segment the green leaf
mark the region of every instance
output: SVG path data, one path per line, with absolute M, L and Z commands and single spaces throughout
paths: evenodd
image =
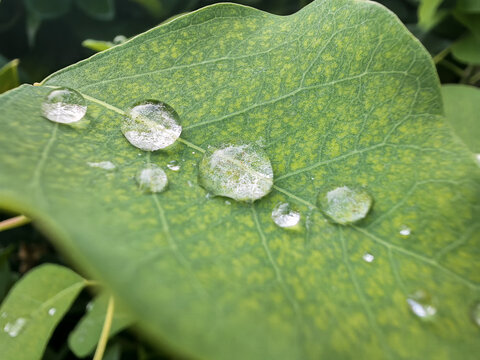
M 50 19 L 57 18 L 65 14 L 70 8 L 71 4 L 71 0 L 23 0 L 28 11 L 33 13 L 37 17 L 41 19 Z
M 13 88 L 17 87 L 20 83 L 18 75 L 18 67 L 19 61 L 18 59 L 14 59 L 0 68 L 0 93 L 2 93 Z
M 476 0 L 458 0 L 457 3 L 456 9 L 460 10 L 459 11 L 475 13 L 480 13 L 480 1 Z
M 463 13 L 461 12 L 455 11 L 454 14 L 455 18 L 464 25 L 478 38 L 480 38 L 480 14 Z
M 113 42 L 107 41 L 88 39 L 87 39 L 82 42 L 82 46 L 83 46 L 96 52 L 100 52 L 108 49 L 114 46 Z
M 475 359 L 480 350 L 479 329 L 471 319 L 471 306 L 480 299 L 478 204 L 480 170 L 444 121 L 440 88 L 431 57 L 391 12 L 372 2 L 337 0 L 315 1 L 293 16 L 276 16 L 238 5 L 220 4 L 192 12 L 54 74 L 38 87 L 22 86 L 0 97 L 0 188 L 0 205 L 32 217 L 59 247 L 92 276 L 107 283 L 140 323 L 155 343 L 186 356 L 205 359 L 405 359 L 422 357 Z M 263 143 L 275 175 L 275 185 L 269 196 L 249 204 L 208 197 L 197 181 L 197 165 L 206 147 L 238 142 Z M 120 131 L 125 108 L 144 99 L 157 99 L 171 105 L 181 117 L 183 140 L 169 150 L 147 154 L 131 146 Z M 363 186 L 374 199 L 373 209 L 359 225 L 344 227 L 327 222 L 316 205 L 317 196 L 333 186 Z M 41 117 L 41 103 L 54 86 L 67 86 L 84 93 L 89 107 L 86 118 L 90 125 L 82 130 L 52 123 Z M 166 168 L 170 188 L 161 194 L 143 194 L 135 184 L 134 176 L 148 161 Z M 433 320 L 426 323 L 411 312 L 406 298 L 420 290 L 430 293 L 438 312 Z M 278 202 L 287 202 L 302 215 L 298 230 L 278 228 L 270 216 Z M 112 161 L 116 169 L 89 167 L 88 162 Z M 178 161 L 182 169 L 173 172 L 165 167 L 172 160 Z M 362 260 L 365 252 L 375 256 L 372 263 Z
M 114 18 L 115 14 L 115 7 L 114 0 L 76 0 L 77 6 L 90 16 L 99 20 L 110 20 Z
M 0 346 L 2 350 L 2 360 L 21 360 L 40 359 L 47 343 L 55 328 L 86 283 L 81 277 L 69 269 L 56 265 L 47 264 L 37 267 L 16 283 L 10 292 L 0 308 Z
M 421 28 L 425 30 L 431 29 L 436 25 L 448 15 L 448 10 L 444 9 L 439 9 L 440 5 L 442 4 L 443 0 L 420 0 L 420 4 L 418 8 L 418 23 Z
M 452 127 L 457 135 L 473 153 L 480 153 L 480 90 L 476 87 L 464 85 L 455 85 L 451 84 L 442 86 L 442 92 L 446 116 L 447 121 Z
M 109 295 L 108 293 L 103 293 L 97 297 L 89 306 L 88 311 L 69 335 L 69 347 L 76 356 L 81 357 L 85 357 L 94 351 L 100 337 L 105 320 L 107 310 Z M 132 325 L 134 321 L 128 312 L 116 302 L 115 310 L 110 332 L 110 337 Z
M 458 60 L 464 63 L 469 64 L 476 65 L 480 65 L 480 39 L 471 34 L 469 34 L 456 42 L 452 46 L 451 50 L 454 57 Z

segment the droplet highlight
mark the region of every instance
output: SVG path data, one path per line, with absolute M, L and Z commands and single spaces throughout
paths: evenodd
M 43 116 L 53 122 L 67 124 L 78 122 L 84 117 L 87 111 L 87 106 L 84 97 L 78 92 L 72 89 L 64 87 L 56 89 L 49 92 L 41 105 Z
M 480 302 L 478 302 L 473 306 L 472 313 L 472 319 L 476 325 L 480 327 Z
M 4 331 L 11 337 L 15 337 L 19 335 L 19 334 L 24 328 L 27 322 L 28 321 L 24 318 L 21 317 L 17 319 L 12 323 L 8 322 L 4 327 Z
M 290 228 L 295 226 L 299 223 L 301 216 L 299 212 L 292 210 L 290 204 L 286 203 L 279 203 L 273 208 L 271 216 L 276 225 L 282 228 Z
M 155 164 L 151 164 L 146 167 L 142 169 L 137 173 L 136 180 L 138 184 L 140 189 L 144 192 L 151 193 L 159 193 L 165 190 L 168 184 L 168 179 L 166 174 L 164 170 Z
M 264 150 L 257 145 L 249 144 L 242 145 L 226 145 L 216 149 L 208 149 L 199 164 L 199 181 L 201 186 L 216 196 L 223 196 L 231 198 L 238 201 L 252 202 L 263 197 L 269 193 L 273 185 L 273 171 L 270 160 Z
M 132 145 L 140 149 L 147 151 L 155 151 L 160 149 L 164 149 L 174 144 L 181 134 L 182 128 L 179 124 L 179 116 L 173 108 L 167 104 L 156 100 L 148 100 L 136 104 L 126 111 L 126 115 L 121 128 L 123 134 Z
M 374 255 L 373 255 L 369 253 L 365 253 L 362 258 L 363 258 L 364 261 L 369 263 L 373 262 L 375 258 Z
M 411 234 L 411 230 L 410 228 L 406 226 L 402 226 L 402 227 L 399 232 L 401 234 L 399 235 L 405 236 L 409 236 Z
M 436 307 L 433 305 L 431 296 L 423 290 L 419 290 L 407 297 L 407 302 L 413 314 L 420 318 L 424 320 L 431 320 L 435 315 L 437 311 Z
M 177 160 L 172 160 L 167 164 L 167 168 L 173 171 L 179 171 L 181 167 Z
M 345 225 L 357 222 L 365 218 L 372 207 L 373 200 L 372 198 L 365 189 L 358 187 L 341 186 L 327 192 L 319 197 L 319 201 L 321 209 L 328 218 L 335 223 Z
M 109 161 L 103 161 L 99 162 L 87 162 L 87 163 L 90 167 L 99 168 L 106 170 L 113 170 L 117 167 L 111 162 Z
M 57 310 L 55 309 L 57 308 L 51 308 L 48 310 L 48 314 L 51 316 L 54 316 Z

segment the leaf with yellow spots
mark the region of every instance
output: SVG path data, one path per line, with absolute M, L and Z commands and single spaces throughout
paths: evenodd
M 471 308 L 480 297 L 479 171 L 469 152 L 444 123 L 440 88 L 431 58 L 393 14 L 374 2 L 335 0 L 314 2 L 292 16 L 280 17 L 238 5 L 220 4 L 189 13 L 50 76 L 39 87 L 23 86 L 0 96 L 0 205 L 27 214 L 83 271 L 105 282 L 136 317 L 140 327 L 158 343 L 188 357 L 207 359 L 356 359 L 475 358 L 480 351 L 479 328 L 471 319 Z M 275 185 L 269 195 L 250 204 L 208 197 L 197 181 L 197 165 L 207 147 L 239 142 L 263 145 L 273 167 Z M 180 116 L 183 133 L 173 148 L 148 155 L 131 146 L 120 131 L 124 109 L 144 99 L 155 99 L 171 105 Z M 373 207 L 364 221 L 345 227 L 328 222 L 317 207 L 317 195 L 341 186 L 363 187 L 373 199 Z M 41 115 L 41 103 L 51 87 L 66 86 L 81 92 L 88 102 L 87 127 L 79 129 L 47 121 Z M 134 177 L 147 161 L 165 168 L 174 159 L 182 168 L 167 172 L 170 188 L 161 194 L 143 194 L 137 187 Z M 272 219 L 272 208 L 283 202 L 302 215 L 297 229 L 279 228 Z M 420 291 L 430 296 L 437 312 L 430 322 L 422 321 L 421 311 L 406 300 Z M 110 161 L 110 170 L 87 165 Z

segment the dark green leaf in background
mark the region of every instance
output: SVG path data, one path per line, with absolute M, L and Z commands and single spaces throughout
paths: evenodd
M 53 331 L 79 293 L 86 286 L 86 281 L 69 269 L 56 265 L 42 265 L 33 270 L 15 284 L 0 308 L 0 344 L 2 360 L 27 360 L 40 359 L 47 343 Z
M 475 359 L 480 350 L 479 329 L 471 319 L 471 308 L 480 298 L 478 207 L 480 171 L 465 146 L 454 137 L 443 119 L 440 85 L 430 56 L 391 12 L 372 2 L 337 0 L 315 2 L 292 16 L 280 17 L 237 5 L 215 5 L 181 17 L 52 75 L 39 87 L 23 86 L 0 96 L 0 148 L 7 156 L 0 157 L 0 205 L 29 215 L 83 270 L 110 285 L 116 297 L 125 303 L 157 345 L 194 358 L 217 359 L 381 359 L 450 358 Z M 197 183 L 197 165 L 205 148 L 238 141 L 264 144 L 275 174 L 275 187 L 268 196 L 250 205 L 208 196 Z M 158 99 L 172 105 L 181 117 L 183 139 L 201 148 L 188 147 L 180 143 L 168 151 L 148 155 L 129 145 L 120 131 L 124 109 L 139 100 Z M 372 211 L 359 226 L 342 227 L 328 223 L 315 205 L 317 196 L 328 188 L 345 185 L 364 186 L 375 200 Z M 70 86 L 87 96 L 89 128 L 82 130 L 52 123 L 41 117 L 41 102 L 54 86 Z M 141 193 L 133 176 L 149 161 L 165 168 L 174 159 L 181 165 L 180 171 L 168 171 L 169 189 L 158 196 Z M 288 202 L 302 215 L 300 230 L 291 231 L 277 227 L 270 216 L 278 202 Z M 429 294 L 438 311 L 434 320 L 427 322 L 412 313 L 406 299 L 420 290 Z M 88 166 L 89 162 L 111 161 L 116 168 L 109 170 Z M 363 260 L 367 253 L 375 257 L 371 263 Z
M 19 60 L 15 59 L 0 67 L 0 94 L 8 90 L 12 89 L 16 87 L 21 83 L 19 82 L 18 69 Z
M 477 37 L 471 34 L 470 34 L 462 38 L 452 45 L 452 53 L 455 58 L 461 62 L 468 64 L 480 65 L 480 37 Z
M 80 357 L 84 357 L 92 353 L 95 349 L 100 337 L 105 320 L 107 310 L 109 295 L 108 293 L 103 293 L 98 296 L 88 305 L 87 312 L 77 325 L 73 332 L 69 335 L 69 347 L 76 356 Z M 110 331 L 110 337 L 124 329 L 132 325 L 134 321 L 131 316 L 127 313 L 123 307 L 116 302 L 113 319 Z
M 80 9 L 82 9 L 85 13 L 94 18 L 101 20 L 110 20 L 114 18 L 115 14 L 115 7 L 114 0 L 76 0 L 76 3 Z
M 70 9 L 71 5 L 71 0 L 23 0 L 25 4 L 27 9 L 38 17 L 42 19 L 51 19 L 59 17 L 63 15 Z

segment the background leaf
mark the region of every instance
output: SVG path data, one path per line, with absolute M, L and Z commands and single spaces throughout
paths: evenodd
M 446 118 L 449 123 L 452 127 L 457 135 L 473 153 L 480 153 L 480 90 L 472 86 L 448 84 L 442 86 L 442 92 L 444 103 Z
M 28 10 L 41 19 L 51 19 L 59 17 L 66 13 L 70 8 L 71 4 L 71 0 L 23 0 Z
M 56 326 L 77 296 L 86 284 L 85 280 L 69 269 L 55 265 L 42 265 L 33 270 L 15 284 L 0 308 L 0 344 L 2 351 L 2 359 L 9 360 L 27 360 L 40 359 L 47 343 Z
M 471 154 L 453 137 L 444 123 L 439 83 L 430 57 L 393 14 L 372 2 L 339 1 L 318 1 L 289 17 L 279 17 L 236 5 L 215 5 L 178 18 L 129 41 L 52 75 L 39 87 L 24 86 L 0 96 L 0 145 L 7 155 L 0 159 L 0 203 L 8 208 L 26 213 L 51 235 L 56 244 L 92 276 L 103 279 L 128 306 L 156 342 L 195 358 L 224 359 L 415 358 L 424 353 L 431 357 L 474 359 L 480 348 L 477 327 L 471 318 L 471 308 L 479 298 L 479 169 L 471 160 Z M 147 155 L 129 145 L 120 131 L 124 108 L 146 98 L 160 99 L 173 106 L 181 116 L 184 139 L 203 148 L 238 141 L 263 143 L 276 175 L 274 192 L 252 205 L 209 198 L 197 184 L 196 164 L 202 157 L 201 150 L 180 143 L 168 151 Z M 344 228 L 328 223 L 316 207 L 317 196 L 333 186 L 363 185 L 374 198 L 374 208 L 362 224 Z M 90 128 L 82 130 L 53 124 L 40 116 L 41 102 L 53 85 L 75 87 L 88 98 Z M 133 176 L 149 161 L 164 167 L 174 159 L 181 164 L 180 172 L 168 171 L 170 188 L 160 195 L 143 195 L 137 188 Z M 429 292 L 438 310 L 436 319 L 428 324 L 411 313 L 406 299 L 417 290 Z M 289 202 L 302 216 L 301 231 L 290 231 L 276 227 L 270 213 L 278 202 Z M 117 167 L 110 171 L 88 167 L 88 162 L 111 161 Z M 362 260 L 366 252 L 374 256 L 373 263 Z
M 480 65 L 480 39 L 470 34 L 456 42 L 456 43 L 452 45 L 452 53 L 455 58 L 464 63 L 471 64 Z
M 79 8 L 92 17 L 101 20 L 109 20 L 113 19 L 115 15 L 115 11 L 114 0 L 76 0 L 76 3 Z
M 0 94 L 8 90 L 12 89 L 16 87 L 20 84 L 19 80 L 18 71 L 18 66 L 19 62 L 18 59 L 15 59 L 0 67 Z
M 69 335 L 69 347 L 76 356 L 81 357 L 85 357 L 93 352 L 100 338 L 105 319 L 110 294 L 104 292 L 93 300 L 89 305 L 87 312 L 77 325 L 73 332 Z M 128 312 L 120 305 L 116 302 L 115 310 L 110 332 L 110 337 L 132 325 L 134 321 Z

